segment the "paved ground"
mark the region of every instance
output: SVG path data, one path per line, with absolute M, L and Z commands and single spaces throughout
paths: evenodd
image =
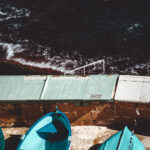
M 112 135 L 117 132 L 117 130 L 106 128 L 108 127 L 100 126 L 73 126 L 72 129 L 72 143 L 71 150 L 96 150 L 98 146 L 102 143 L 108 138 Z M 2 128 L 5 137 L 6 143 L 6 150 L 15 150 L 20 138 L 20 136 L 24 134 L 28 129 L 29 128 L 23 127 L 21 128 Z M 139 134 L 137 135 L 146 148 L 146 150 L 150 150 L 150 136 L 139 135 Z

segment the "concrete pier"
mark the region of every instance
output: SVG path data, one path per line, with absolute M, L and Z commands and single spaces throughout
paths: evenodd
M 150 77 L 146 76 L 121 76 L 113 75 L 115 76 L 107 75 L 94 75 L 92 76 L 0 76 L 0 121 L 1 119 L 0 125 L 9 127 L 10 126 L 23 126 L 21 125 L 29 126 L 44 114 L 55 110 L 56 106 L 67 115 L 72 125 L 96 125 L 125 124 L 134 124 L 135 120 L 142 125 L 145 121 L 147 126 L 150 124 Z

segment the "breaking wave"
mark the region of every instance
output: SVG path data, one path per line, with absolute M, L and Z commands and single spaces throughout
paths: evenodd
M 66 73 L 77 68 L 100 60 L 101 59 L 99 58 L 85 58 L 77 51 L 75 51 L 71 54 L 63 52 L 59 55 L 56 55 L 52 54 L 50 48 L 41 46 L 37 47 L 37 52 L 39 52 L 35 54 L 32 50 L 28 51 L 28 47 L 23 46 L 19 44 L 15 44 L 9 43 L 11 44 L 5 43 L 0 43 L 1 50 L 2 48 L 4 53 L 5 51 L 5 59 L 8 60 L 12 60 L 19 63 L 24 65 L 29 66 L 46 69 L 50 69 L 62 72 L 62 73 Z M 132 58 L 128 57 L 123 57 L 119 56 L 113 57 L 104 57 L 104 56 L 100 58 L 104 59 L 105 61 L 105 67 L 106 73 L 117 74 L 128 74 L 137 75 L 145 73 L 143 74 L 149 75 L 150 73 L 150 60 L 145 63 L 134 64 L 132 61 Z M 87 68 L 86 71 L 87 74 L 99 73 L 103 73 L 103 64 L 96 64 L 92 66 Z M 75 74 L 83 74 L 84 69 L 77 71 L 76 70 Z

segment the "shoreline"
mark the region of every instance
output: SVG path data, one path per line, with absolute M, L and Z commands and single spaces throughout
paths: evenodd
M 50 69 L 51 68 L 41 68 L 25 65 L 21 64 L 17 62 L 10 60 L 11 61 L 4 60 L 6 61 L 0 61 L 0 75 L 61 75 L 64 73 L 59 71 L 58 71 Z

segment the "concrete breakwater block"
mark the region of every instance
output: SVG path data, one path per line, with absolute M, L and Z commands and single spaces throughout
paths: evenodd
M 114 100 L 116 101 L 123 102 L 144 103 L 150 103 L 150 77 L 148 76 L 136 76 L 126 75 L 122 75 L 118 77 L 120 78 L 119 79 L 117 85 L 115 96 Z

